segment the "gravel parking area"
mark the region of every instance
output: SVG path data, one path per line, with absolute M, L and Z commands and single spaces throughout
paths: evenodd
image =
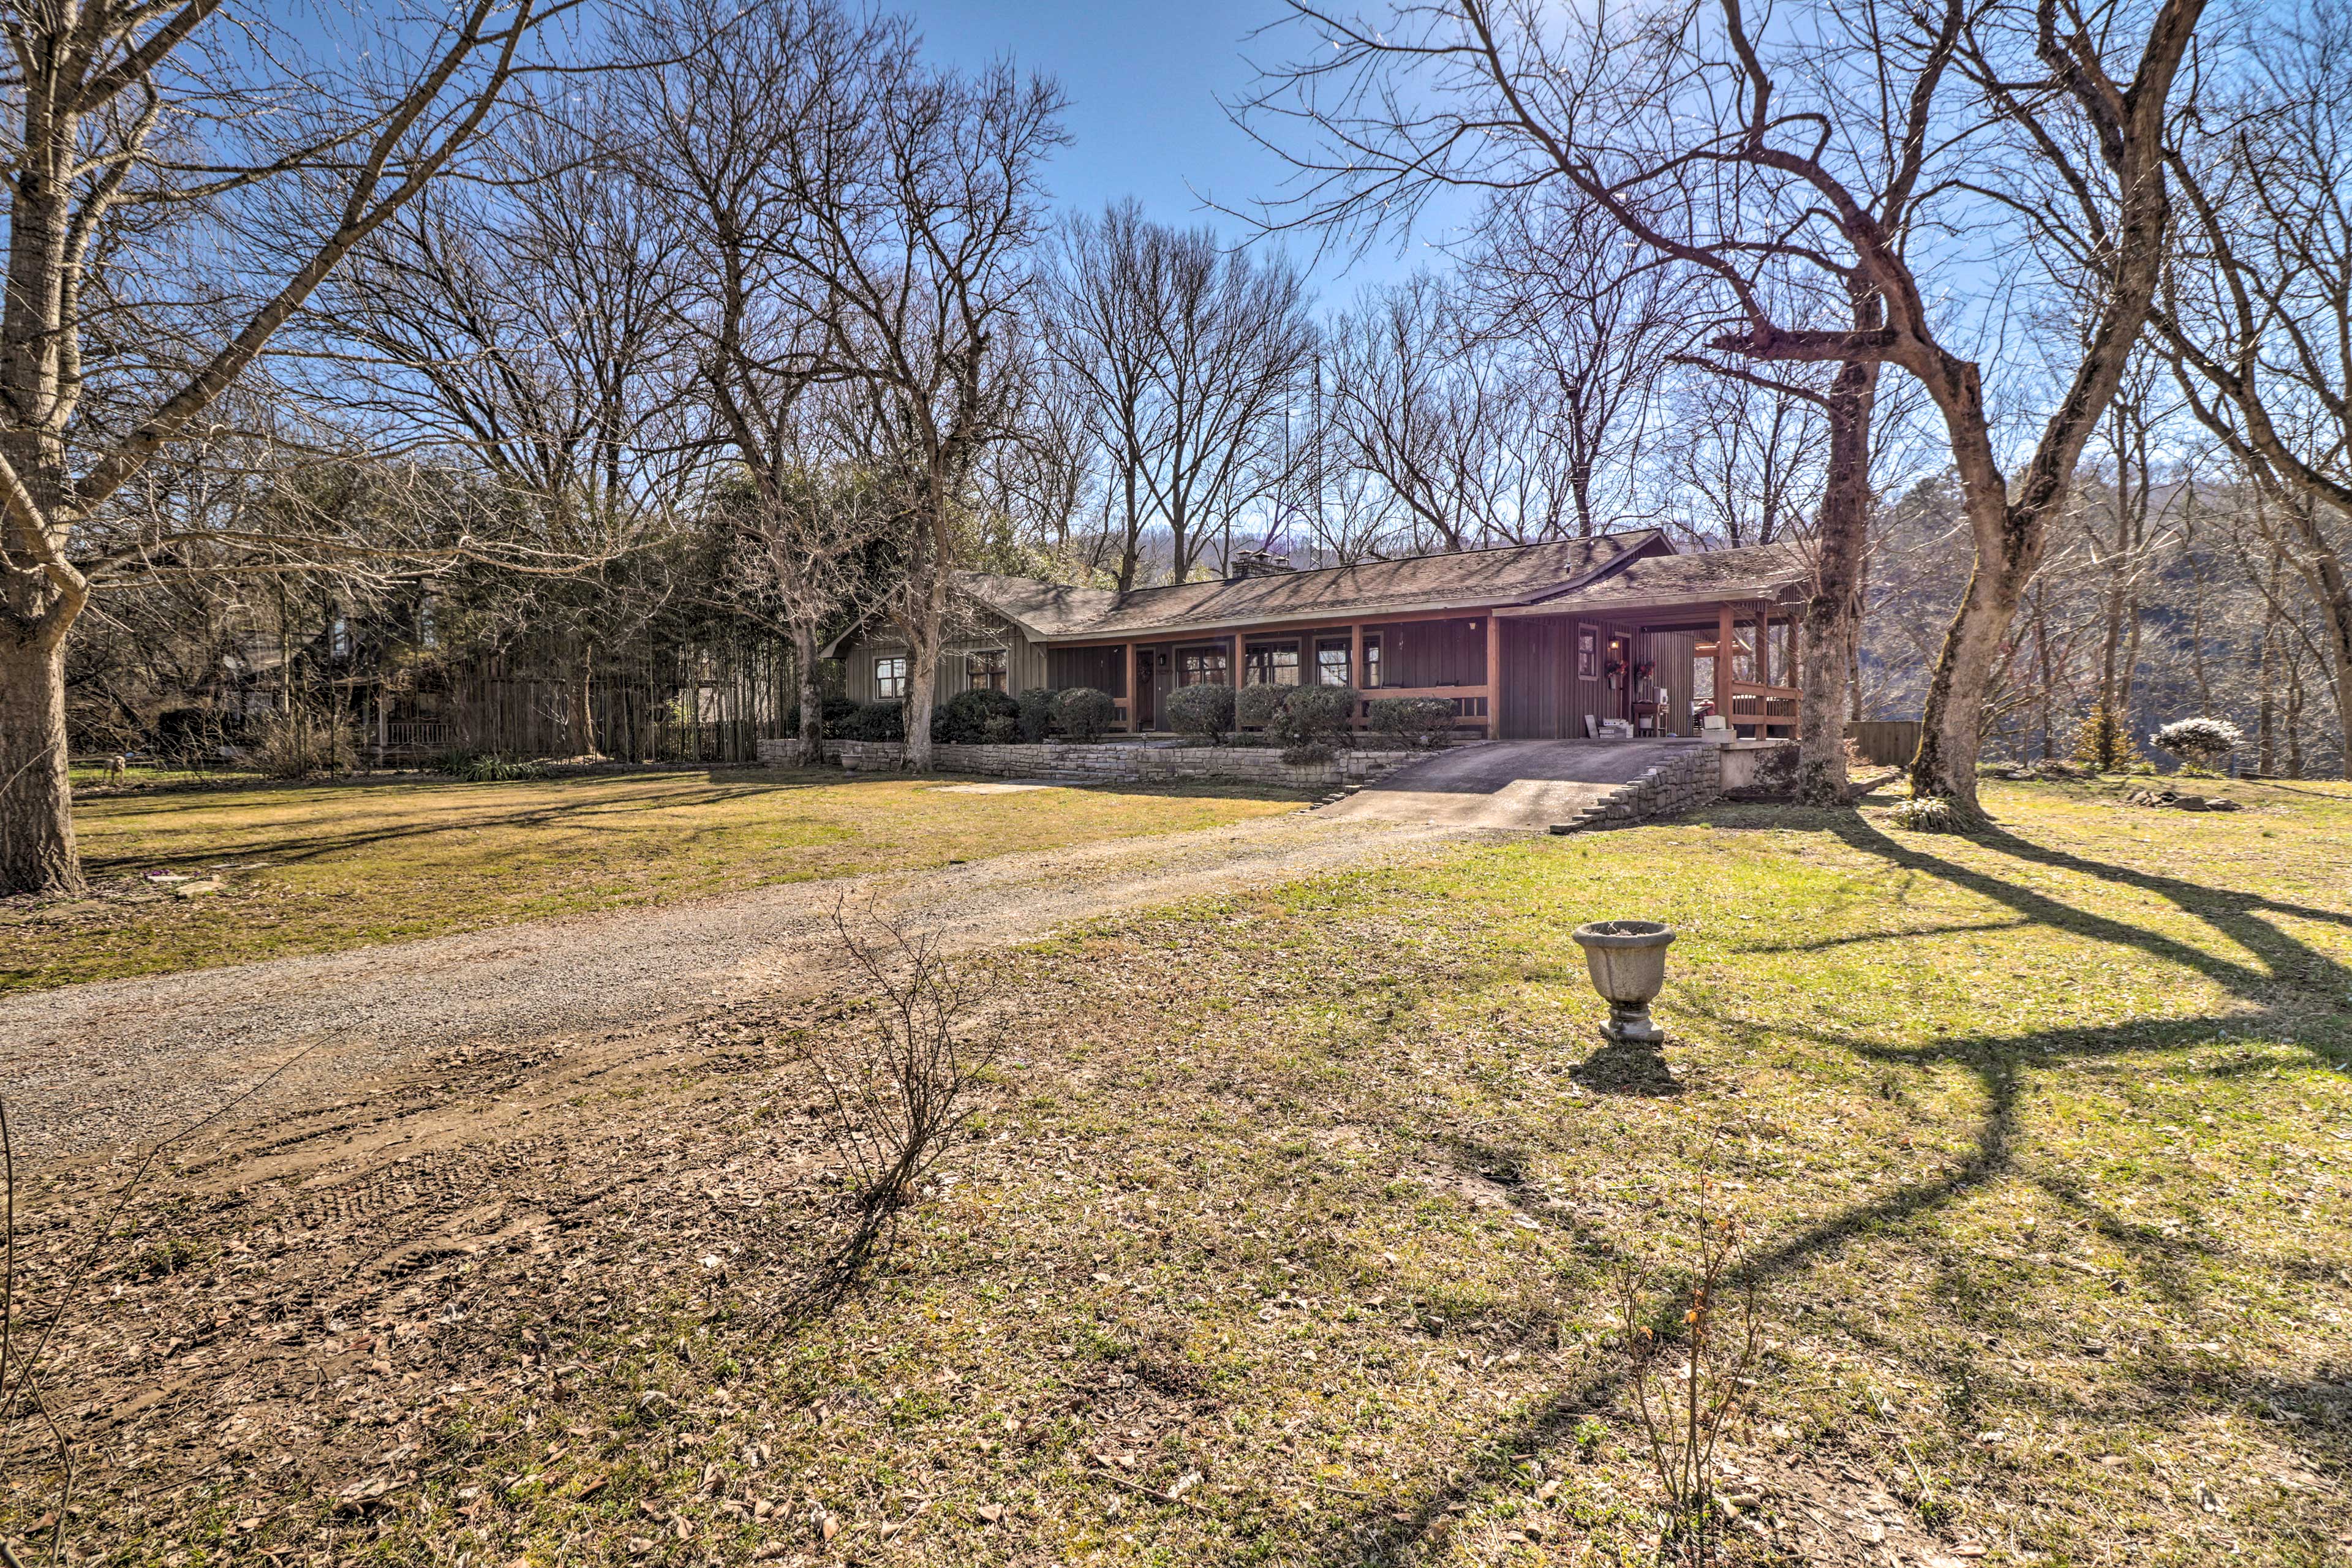
M 0 1065 L 21 1154 L 38 1159 L 145 1144 L 214 1110 L 275 1070 L 283 1075 L 206 1132 L 206 1137 L 297 1108 L 310 1110 L 435 1053 L 491 1041 L 507 1049 L 553 1037 L 637 1037 L 667 1019 L 705 1015 L 736 998 L 781 996 L 822 988 L 832 964 L 831 916 L 837 901 L 876 900 L 966 950 L 1034 939 L 1066 922 L 1414 851 L 1458 831 L 1297 815 L 1209 830 L 998 857 L 934 870 L 783 885 L 685 905 L 560 920 L 322 955 L 81 986 L 0 1000 Z

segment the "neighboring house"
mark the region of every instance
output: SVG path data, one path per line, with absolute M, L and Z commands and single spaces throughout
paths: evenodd
M 1796 631 L 1811 572 L 1801 553 L 1786 544 L 1682 554 L 1661 531 L 1647 531 L 1297 572 L 1278 557 L 1245 553 L 1228 577 L 1118 593 L 1021 577 L 964 573 L 959 581 L 974 628 L 951 641 L 939 666 L 939 700 L 965 689 L 1097 688 L 1113 697 L 1125 730 L 1164 730 L 1169 693 L 1191 684 L 1353 684 L 1367 697 L 1439 697 L 1453 702 L 1458 728 L 1503 738 L 1580 737 L 1615 719 L 1643 732 L 1693 733 L 1703 713 L 1724 713 L 1743 734 L 1794 734 Z M 886 623 L 853 631 L 829 650 L 844 660 L 845 695 L 864 702 L 904 698 L 908 673 L 906 647 Z

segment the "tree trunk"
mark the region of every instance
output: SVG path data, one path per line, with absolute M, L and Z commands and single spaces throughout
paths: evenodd
M 908 643 L 908 688 L 903 712 L 905 727 L 904 766 L 910 772 L 929 772 L 932 765 L 931 718 L 936 703 L 937 674 L 948 611 L 949 568 L 942 561 L 930 572 L 912 611 L 900 624 Z
M 51 646 L 41 639 L 0 638 L 0 895 L 17 893 L 73 894 L 83 889 L 72 825 L 64 697 L 65 682 L 62 638 Z
M 593 721 L 589 656 L 583 645 L 577 651 L 567 691 L 568 726 L 575 753 L 583 756 L 600 755 Z
M 803 626 L 793 629 L 793 647 L 798 689 L 798 735 L 801 745 L 801 762 L 803 766 L 816 766 L 824 758 L 823 696 L 818 668 L 818 644 L 814 628 Z
M 1848 707 L 1847 682 L 1856 658 L 1871 500 L 1869 477 L 1871 427 L 1878 366 L 1874 362 L 1848 362 L 1842 366 L 1827 399 L 1831 437 L 1830 465 L 1817 524 L 1815 578 L 1806 617 L 1800 672 L 1800 734 L 1796 795 L 1807 805 L 1833 805 L 1845 801 L 1848 784 L 1843 720 Z
M 1971 817 L 1979 815 L 1976 772 L 1981 743 L 1980 727 L 1995 666 L 2038 557 L 2039 528 L 2021 526 L 2006 518 L 1999 526 L 2000 547 L 1990 554 L 1981 549 L 1935 667 L 1924 706 L 1921 742 L 1909 768 L 1909 784 L 1916 798 L 1946 797 Z

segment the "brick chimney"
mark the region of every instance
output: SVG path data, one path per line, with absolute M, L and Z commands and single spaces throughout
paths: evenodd
M 1293 568 L 1287 556 L 1266 550 L 1253 550 L 1236 552 L 1231 559 L 1227 581 L 1233 581 L 1291 572 Z

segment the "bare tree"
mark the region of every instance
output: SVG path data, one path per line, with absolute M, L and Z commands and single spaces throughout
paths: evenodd
M 2114 393 L 2155 292 L 2170 208 L 2163 163 L 2166 108 L 2202 0 L 2162 0 L 2128 33 L 2114 16 L 2087 20 L 2057 1 L 1907 10 L 1888 4 L 1795 7 L 1755 16 L 1730 0 L 1656 25 L 1651 14 L 1546 6 L 1538 0 L 1406 0 L 1363 22 L 1296 0 L 1292 9 L 1315 33 L 1315 52 L 1279 72 L 1241 111 L 1265 133 L 1284 121 L 1303 126 L 1302 144 L 1286 147 L 1303 181 L 1270 221 L 1360 232 L 1407 222 L 1440 184 L 1503 189 L 1557 181 L 1655 256 L 1689 265 L 1729 300 L 1731 318 L 1710 343 L 1745 363 L 1896 364 L 1924 384 L 1942 414 L 1976 542 L 1976 566 L 1927 690 L 1926 734 L 1910 771 L 1916 794 L 1953 798 L 1972 814 L 1980 713 L 1995 662 L 2053 521 L 2070 496 L 2074 462 Z M 1981 367 L 1954 349 L 1913 242 L 1930 198 L 2044 222 L 2052 212 L 2079 212 L 2098 242 L 2078 258 L 2094 282 L 2093 331 L 2030 455 L 2014 476 L 2000 461 Z M 2005 164 L 1969 122 L 1984 115 L 2011 134 Z
M 159 451 L 206 433 L 205 422 L 300 305 L 355 247 L 427 186 L 479 132 L 516 71 L 525 40 L 563 0 L 467 0 L 454 11 L 387 22 L 360 74 L 340 81 L 276 68 L 272 48 L 246 49 L 257 21 L 219 18 L 217 0 L 167 6 L 139 0 L 91 0 L 79 5 L 13 6 L 4 19 L 16 73 L 7 95 L 9 280 L 0 320 L 0 891 L 70 891 L 81 884 L 68 791 L 63 670 L 65 644 L 97 577 L 135 563 L 147 550 L 98 558 L 80 550 L 77 535 Z M 188 284 L 154 240 L 161 226 L 178 224 L 184 245 L 226 256 L 238 277 Z
M 887 479 L 845 435 L 859 374 L 845 340 L 840 295 L 810 255 L 828 212 L 852 200 L 850 166 L 836 142 L 868 133 L 860 121 L 911 67 L 912 35 L 902 19 L 851 16 L 832 4 L 767 3 L 740 7 L 725 0 L 679 0 L 640 14 L 629 49 L 641 63 L 625 89 L 633 122 L 656 128 L 626 153 L 656 213 L 664 247 L 697 258 L 662 301 L 676 323 L 698 400 L 709 411 L 709 440 L 734 458 L 741 483 L 719 488 L 721 507 L 749 551 L 752 594 L 775 607 L 793 647 L 803 758 L 814 759 L 824 742 L 818 649 L 866 583 L 869 546 L 898 514 Z
M 837 305 L 837 342 L 875 416 L 866 427 L 888 435 L 897 458 L 875 470 L 897 478 L 904 507 L 893 617 L 909 644 L 906 764 L 916 771 L 929 767 L 938 663 L 951 624 L 953 576 L 967 549 L 976 463 L 987 444 L 1011 437 L 1019 389 L 1018 363 L 1006 350 L 1032 279 L 1028 259 L 1042 226 L 1041 162 L 1061 141 L 1062 94 L 1053 83 L 999 64 L 976 77 L 926 70 L 903 56 L 882 73 L 856 126 L 844 128 L 808 166 L 811 196 L 838 190 L 841 199 L 810 201 L 806 239 L 795 243 L 796 263 Z
M 2171 168 L 2187 208 L 2176 259 L 2154 317 L 2158 335 L 2195 416 L 2270 495 L 2264 538 L 2303 581 L 2322 619 L 2327 670 L 2350 778 L 2352 772 L 2352 213 L 2344 197 L 2352 182 L 2352 106 L 2344 89 L 2352 68 L 2352 12 L 2335 0 L 2312 0 L 2284 15 L 2267 10 L 2251 17 L 2238 73 L 2211 101 L 2185 104 L 2176 122 Z
M 644 194 L 602 151 L 618 136 L 607 105 L 596 101 L 581 125 L 540 113 L 518 118 L 485 148 L 483 184 L 428 191 L 375 233 L 319 295 L 311 313 L 327 377 L 313 393 L 378 424 L 379 445 L 444 451 L 482 465 L 514 495 L 526 529 L 551 552 L 602 561 L 627 551 L 681 500 L 698 448 L 670 331 L 680 254 L 661 243 Z M 580 753 L 596 750 L 590 682 L 596 647 L 619 643 L 641 626 L 645 602 L 586 575 L 541 584 L 530 605 L 533 633 L 553 633 L 565 679 L 567 727 Z
M 1104 434 L 1121 541 L 1115 578 L 1121 590 L 1136 585 L 1143 531 L 1156 524 L 1169 534 L 1173 581 L 1187 581 L 1213 536 L 1212 524 L 1234 515 L 1249 498 L 1267 447 L 1307 358 L 1311 342 L 1303 276 L 1286 261 L 1223 249 L 1208 228 L 1182 230 L 1150 222 L 1131 200 L 1064 226 L 1050 291 L 1041 309 L 1042 331 L 1060 366 L 1084 389 Z
M 1595 505 L 1595 484 L 1629 476 L 1637 465 L 1668 354 L 1682 346 L 1693 311 L 1682 269 L 1631 251 L 1617 230 L 1581 203 L 1561 204 L 1541 186 L 1493 203 L 1468 276 L 1492 314 L 1483 332 L 1506 341 L 1528 367 L 1543 404 L 1542 434 L 1559 454 L 1577 535 L 1588 538 L 1601 530 Z

